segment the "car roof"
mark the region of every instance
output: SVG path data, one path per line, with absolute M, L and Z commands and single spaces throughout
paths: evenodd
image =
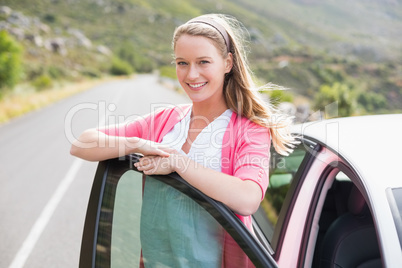
M 361 116 L 331 119 L 305 123 L 294 126 L 293 132 L 303 137 L 311 139 L 321 144 L 337 153 L 351 166 L 355 169 L 360 176 L 364 179 L 363 183 L 373 189 L 393 187 L 402 187 L 402 159 L 401 155 L 402 151 L 402 114 L 393 114 L 391 115 L 381 115 Z

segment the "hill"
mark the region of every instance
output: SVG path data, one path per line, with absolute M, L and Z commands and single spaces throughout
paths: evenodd
M 144 0 L 0 0 L 0 6 L 7 6 L 31 18 L 35 18 L 52 29 L 51 34 L 77 35 L 84 36 L 93 44 L 92 50 L 82 45 L 71 48 L 60 60 L 70 58 L 69 68 L 78 72 L 84 71 L 91 74 L 107 71 L 107 63 L 111 61 L 110 56 L 98 56 L 100 48 L 109 48 L 113 54 L 129 62 L 138 72 L 171 65 L 171 37 L 175 27 L 193 17 L 206 13 L 224 13 L 235 16 L 244 23 L 250 34 L 250 61 L 255 73 L 262 82 L 273 82 L 289 87 L 294 95 L 306 98 L 312 102 L 323 85 L 333 86 L 336 82 L 347 85 L 356 103 L 356 113 L 369 113 L 394 112 L 402 110 L 402 80 L 401 76 L 402 42 L 402 1 L 392 0 L 357 0 L 353 1 L 341 0 L 336 1 L 330 0 L 214 0 L 196 1 L 174 0 L 168 1 Z M 31 53 L 28 60 L 39 65 L 48 66 L 43 59 L 37 62 Z M 370 97 L 366 98 L 368 92 Z
M 145 48 L 161 53 L 170 52 L 171 34 L 176 26 L 195 16 L 207 13 L 225 13 L 236 17 L 243 22 L 252 34 L 253 38 L 269 50 L 279 47 L 291 47 L 295 49 L 306 46 L 326 52 L 344 54 L 349 53 L 366 60 L 376 60 L 391 59 L 402 55 L 400 44 L 402 43 L 402 7 L 400 1 L 393 0 L 360 0 L 352 1 L 342 0 L 336 1 L 326 0 L 322 1 L 314 0 L 245 0 L 197 1 L 173 0 L 167 1 L 151 0 L 33 0 L 0 0 L 0 5 L 6 5 L 27 15 L 37 17 L 43 21 L 55 27 L 81 29 L 93 42 L 101 42 L 114 48 L 123 41 L 130 41 L 140 48 Z

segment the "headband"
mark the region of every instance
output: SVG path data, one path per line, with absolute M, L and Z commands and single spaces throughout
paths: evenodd
M 193 20 L 192 20 L 187 23 L 201 23 L 206 24 L 213 27 L 214 28 L 220 33 L 224 40 L 227 48 L 227 51 L 230 52 L 230 41 L 229 36 L 225 28 L 217 22 L 214 20 L 209 18 L 203 17 L 198 17 Z

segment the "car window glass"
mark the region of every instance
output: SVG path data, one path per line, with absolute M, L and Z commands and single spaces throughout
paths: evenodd
M 151 177 L 146 178 L 143 199 L 142 173 L 131 170 L 118 177 L 114 175 L 107 178 L 102 202 L 101 215 L 97 239 L 96 256 L 96 267 L 143 267 L 140 263 L 154 267 L 176 267 L 181 266 L 186 267 L 190 266 L 201 267 L 221 267 L 223 261 L 226 267 L 254 267 L 245 253 L 216 220 L 201 206 L 190 197 L 173 187 Z M 163 198 L 164 194 L 167 199 L 152 203 L 150 199 Z M 157 195 L 153 195 L 148 191 L 153 191 L 158 188 Z M 166 251 L 166 244 L 171 248 Z M 201 215 L 193 216 L 197 213 Z M 168 207 L 169 205 L 177 208 Z
M 270 167 L 269 186 L 265 194 L 265 198 L 262 201 L 258 210 L 254 215 L 254 217 L 269 242 L 272 239 L 282 207 L 282 206 L 291 184 L 306 154 L 306 151 L 303 146 L 298 146 L 290 156 L 283 156 L 278 154 L 273 150 L 271 150 Z
M 112 227 L 111 267 L 137 267 L 140 262 L 141 251 L 140 236 L 140 222 L 142 202 L 142 174 L 134 171 L 127 171 L 120 179 L 117 185 L 114 205 Z

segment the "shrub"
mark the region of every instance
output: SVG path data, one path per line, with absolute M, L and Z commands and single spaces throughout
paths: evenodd
M 49 23 L 55 23 L 57 20 L 56 16 L 53 14 L 45 14 L 43 18 L 44 20 L 45 21 Z
M 110 73 L 113 75 L 129 75 L 133 73 L 133 69 L 131 65 L 127 62 L 118 58 L 114 58 L 112 61 L 112 65 L 110 69 Z
M 137 61 L 135 68 L 135 70 L 139 72 L 140 73 L 148 73 L 152 72 L 155 68 L 155 64 L 156 65 L 150 58 L 142 57 Z
M 31 64 L 24 64 L 23 66 L 24 80 L 29 81 L 31 81 L 45 73 L 45 67 L 41 64 L 29 63 Z
M 160 74 L 160 76 L 165 77 L 171 78 L 173 79 L 177 79 L 176 70 L 174 66 L 163 66 L 159 68 Z
M 21 74 L 22 60 L 21 58 L 22 54 L 22 48 L 19 43 L 12 38 L 6 31 L 0 31 L 0 94 L 7 88 L 12 88 L 18 83 L 21 78 Z
M 351 95 L 351 90 L 348 85 L 339 83 L 335 83 L 330 86 L 328 85 L 322 85 L 319 90 L 315 97 L 314 102 L 314 109 L 319 110 L 323 109 L 327 112 L 332 112 L 331 116 L 336 117 L 346 117 L 351 115 L 354 111 L 354 106 L 353 99 Z M 336 110 L 332 111 L 327 111 L 327 108 L 333 109 L 336 107 Z M 334 103 L 336 106 L 333 106 Z M 336 112 L 336 114 L 333 113 Z
M 272 103 L 277 104 L 281 103 L 282 102 L 293 102 L 293 95 L 283 90 L 274 90 L 270 92 L 270 98 Z
M 369 112 L 373 112 L 386 108 L 387 104 L 387 100 L 384 96 L 374 92 L 364 92 L 359 95 L 357 99 L 358 103 L 363 106 L 365 110 Z
M 47 70 L 48 73 L 51 78 L 56 79 L 60 79 L 66 77 L 67 75 L 65 70 L 57 66 L 49 66 Z
M 53 84 L 52 80 L 49 76 L 44 74 L 38 77 L 32 81 L 32 85 L 36 88 L 35 89 L 39 91 L 50 88 Z
M 125 61 L 129 63 L 136 72 L 143 73 L 147 73 L 152 72 L 152 71 L 155 67 L 155 65 L 153 61 L 144 55 L 145 54 L 140 51 L 140 48 L 135 47 L 132 43 L 128 42 L 124 42 L 120 47 L 117 54 L 120 59 Z
M 88 67 L 86 68 L 85 68 L 80 72 L 84 75 L 88 77 L 94 78 L 98 78 L 102 76 L 102 73 L 98 70 L 95 68 Z
M 324 64 L 320 63 L 316 63 L 311 66 L 310 69 L 319 80 L 323 83 L 328 84 L 332 84 L 336 82 L 340 82 L 344 81 L 344 77 L 342 73 L 336 71 L 322 65 Z

